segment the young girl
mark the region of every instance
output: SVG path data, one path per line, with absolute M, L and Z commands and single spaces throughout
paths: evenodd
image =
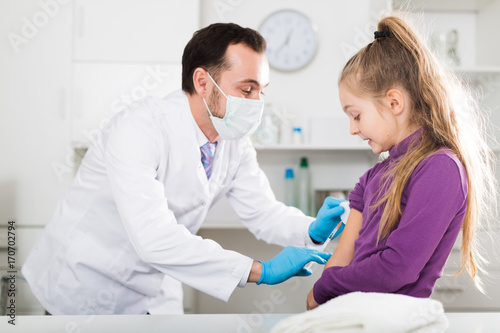
M 485 135 L 474 106 L 458 82 L 444 71 L 420 39 L 404 21 L 395 17 L 386 17 L 379 22 L 374 41 L 362 49 L 347 62 L 339 78 L 339 91 L 342 107 L 350 120 L 350 133 L 366 140 L 376 154 L 389 151 L 389 156 L 364 174 L 349 196 L 351 213 L 338 246 L 307 298 L 307 308 L 311 309 L 337 296 L 356 291 L 406 294 L 417 297 L 430 297 L 436 280 L 442 275 L 444 266 L 460 230 L 463 230 L 461 270 L 466 269 L 476 283 L 480 263 L 475 241 L 479 221 L 486 221 L 491 215 L 491 208 L 496 206 L 496 183 L 491 164 L 493 155 L 484 139 Z

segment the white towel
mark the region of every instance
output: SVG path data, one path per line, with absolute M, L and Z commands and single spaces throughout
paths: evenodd
M 443 305 L 438 301 L 425 298 L 419 298 L 396 294 L 372 293 L 353 292 L 333 299 L 315 309 L 282 320 L 272 329 L 272 333 L 279 333 L 284 332 L 288 333 L 299 332 L 317 333 L 322 332 L 381 332 L 385 333 L 400 332 L 436 333 L 445 331 L 448 326 L 448 320 L 444 314 Z

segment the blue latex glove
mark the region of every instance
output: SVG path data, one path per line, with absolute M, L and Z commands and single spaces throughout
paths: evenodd
M 304 267 L 308 262 L 313 261 L 324 265 L 330 257 L 330 253 L 321 252 L 316 250 L 299 247 L 287 246 L 277 255 L 273 259 L 264 262 L 259 261 L 262 265 L 262 273 L 257 285 L 262 283 L 271 285 L 283 282 L 294 276 L 308 276 L 312 274 L 310 270 Z
M 340 216 L 346 210 L 339 204 L 347 200 L 343 200 L 328 196 L 325 200 L 317 215 L 316 221 L 312 222 L 309 227 L 309 234 L 312 239 L 318 242 L 325 242 L 330 235 L 334 229 L 341 221 Z M 335 236 L 339 234 L 338 231 Z

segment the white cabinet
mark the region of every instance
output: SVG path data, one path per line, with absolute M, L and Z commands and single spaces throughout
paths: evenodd
M 168 0 L 75 0 L 75 18 L 73 82 L 72 99 L 71 142 L 73 147 L 79 148 L 88 146 L 115 113 L 120 111 L 133 102 L 147 96 L 162 96 L 181 88 L 181 61 L 184 48 L 195 31 L 199 29 L 199 0 L 180 1 Z
M 15 220 L 16 232 L 16 268 L 19 273 L 21 266 L 44 225 L 49 221 L 58 202 L 70 180 L 61 174 L 61 170 L 72 168 L 71 152 L 69 148 L 69 102 L 71 75 L 73 5 L 65 1 L 52 1 L 24 0 L 22 1 L 0 1 L 0 35 L 7 37 L 0 40 L 0 89 L 2 93 L 0 100 L 0 155 L 3 163 L 0 169 L 0 236 L 0 275 L 5 275 L 8 269 L 5 242 L 7 231 L 5 226 L 9 220 Z M 16 314 L 43 314 L 43 309 L 31 293 L 30 288 L 20 275 L 16 277 Z
M 500 8 L 500 1 L 496 0 L 488 1 L 480 1 L 483 5 L 481 9 L 478 13 L 478 40 L 477 44 L 478 48 L 478 62 L 485 66 L 500 66 L 500 45 L 497 34 L 500 29 L 500 22 L 499 18 Z
M 122 110 L 133 102 L 147 96 L 163 96 L 173 91 L 181 88 L 181 73 L 182 69 L 180 64 L 110 63 L 75 63 L 74 68 L 73 119 L 71 125 L 71 134 L 72 144 L 77 147 L 87 147 L 94 139 L 114 114 Z
M 496 243 L 500 234 L 500 230 L 491 230 L 488 232 L 482 230 L 478 233 L 478 237 L 482 240 L 483 251 L 482 255 L 489 261 L 485 268 L 487 275 L 480 273 L 480 276 L 484 284 L 485 294 L 481 293 L 473 284 L 466 270 L 460 274 L 455 275 L 460 266 L 461 252 L 460 248 L 461 240 L 461 236 L 457 241 L 447 262 L 443 277 L 437 281 L 432 297 L 441 301 L 447 311 L 468 311 L 473 308 L 476 311 L 500 311 L 500 290 L 499 286 L 500 276 L 500 259 L 496 253 L 497 245 Z
M 15 281 L 11 281 L 15 286 L 14 290 L 15 296 L 9 296 L 5 294 L 5 289 L 0 290 L 0 302 L 10 302 L 11 298 L 15 300 L 17 315 L 43 315 L 45 310 L 32 293 L 28 284 L 21 273 L 21 268 L 27 258 L 32 246 L 42 232 L 42 228 L 35 228 L 18 226 L 16 222 L 15 229 L 11 231 L 15 234 L 15 249 L 14 254 L 10 248 L 10 254 L 7 247 L 7 227 L 0 227 L 0 257 L 4 258 L 0 264 L 0 277 L 5 276 L 11 276 L 13 271 L 15 276 Z M 7 261 L 8 256 L 12 256 L 15 260 L 13 267 L 9 267 Z M 3 306 L 7 303 L 3 303 L 0 311 L 0 315 L 6 312 Z
M 33 225 L 45 225 L 49 220 L 57 203 L 70 179 L 61 175 L 61 168 L 70 168 L 72 162 L 69 149 L 69 120 L 68 101 L 71 73 L 71 58 L 72 6 L 54 1 L 50 9 L 37 0 L 25 0 L 21 1 L 0 1 L 0 36 L 9 36 L 0 40 L 0 89 L 2 93 L 0 100 L 0 152 L 2 163 L 0 170 L 0 224 L 5 225 L 9 219 L 15 219 L 18 226 Z
M 132 61 L 149 62 L 176 62 L 180 61 L 184 47 L 199 25 L 199 0 L 191 0 L 76 0 L 75 45 L 75 59 L 80 60 Z

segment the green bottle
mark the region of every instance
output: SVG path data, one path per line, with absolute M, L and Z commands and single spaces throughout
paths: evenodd
M 310 212 L 310 177 L 308 165 L 308 160 L 306 157 L 302 157 L 300 161 L 300 166 L 298 174 L 298 182 L 299 180 L 298 188 L 298 196 L 297 194 L 298 202 L 298 207 L 303 213 L 307 215 L 311 215 Z

